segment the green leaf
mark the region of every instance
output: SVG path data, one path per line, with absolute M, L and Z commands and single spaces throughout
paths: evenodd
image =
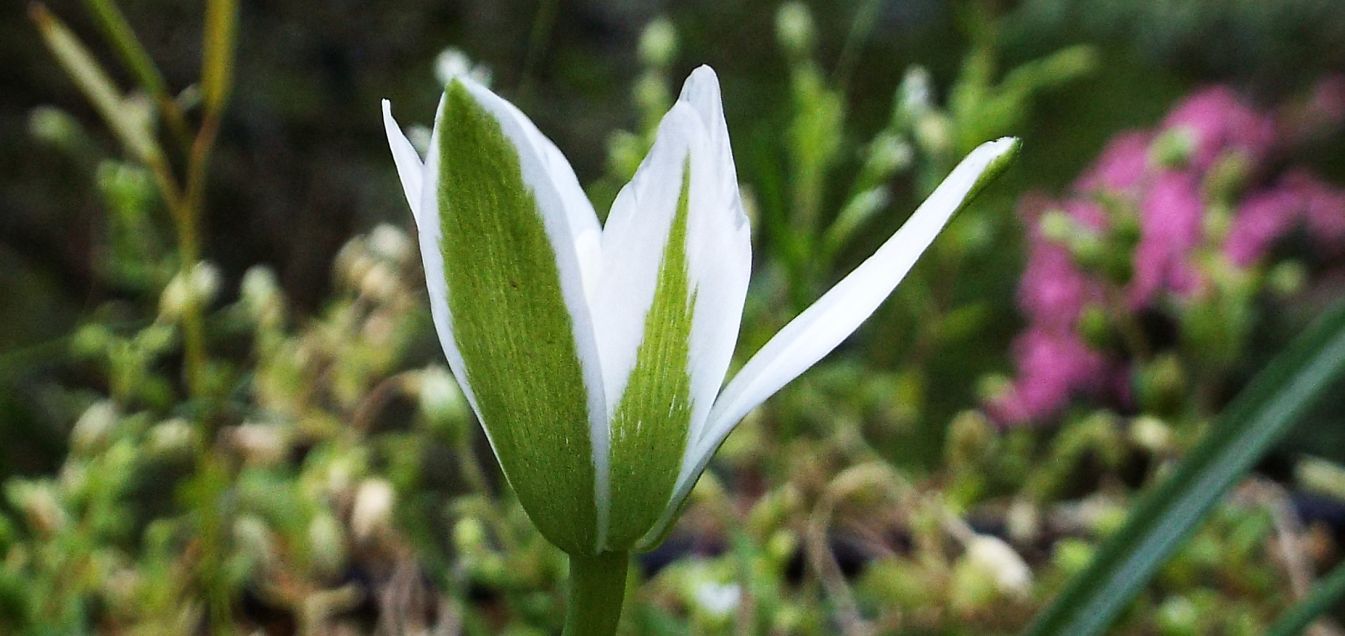
M 1285 612 L 1266 632 L 1270 636 L 1294 636 L 1303 632 L 1318 616 L 1336 606 L 1345 594 L 1345 563 L 1336 566 L 1327 576 L 1318 582 L 1309 595 Z
M 626 550 L 652 527 L 665 510 L 680 468 L 690 426 L 691 411 L 689 351 L 695 297 L 690 288 L 687 253 L 687 230 L 690 178 L 690 159 L 683 164 L 682 186 L 659 271 L 654 298 L 645 318 L 643 335 L 634 366 L 611 425 L 611 476 L 612 518 L 607 543 L 612 549 Z
M 65 25 L 41 4 L 35 4 L 30 7 L 30 15 L 51 52 L 132 156 L 148 164 L 156 163 L 162 156 L 149 125 L 149 121 L 127 105 L 121 93 L 87 48 Z
M 1026 632 L 1034 636 L 1095 634 L 1105 630 L 1230 488 L 1312 407 L 1345 371 L 1345 304 L 1332 310 L 1269 364 L 1227 408 L 1214 428 L 1164 482 L 1143 496 L 1134 508 L 1125 526 L 1102 545 L 1097 555 L 1085 570 L 1071 580 L 1062 594 L 1038 616 Z
M 477 102 L 466 87 L 455 81 L 447 87 L 440 122 L 438 201 L 444 276 L 454 335 L 480 415 L 505 474 L 532 520 L 546 538 L 570 554 L 592 554 L 597 546 L 594 471 L 586 388 L 556 258 L 537 202 L 524 180 L 518 148 L 506 137 L 499 122 Z

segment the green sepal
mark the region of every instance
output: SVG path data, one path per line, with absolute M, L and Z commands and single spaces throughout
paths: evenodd
M 527 514 L 545 537 L 566 552 L 583 555 L 596 553 L 598 538 L 590 417 L 584 377 L 570 311 L 564 299 L 556 251 L 547 233 L 542 210 L 524 178 L 519 151 L 496 119 L 459 80 L 447 85 L 439 122 L 437 202 L 443 269 L 453 333 L 480 416 L 502 468 Z

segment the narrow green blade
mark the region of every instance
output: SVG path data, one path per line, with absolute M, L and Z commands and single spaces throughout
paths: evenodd
M 1285 612 L 1267 632 L 1268 636 L 1295 636 L 1303 632 L 1318 616 L 1336 606 L 1345 595 L 1345 563 L 1336 566 L 1326 577 L 1319 581 L 1308 596 Z
M 1036 636 L 1096 634 L 1107 628 L 1226 492 L 1318 401 L 1345 369 L 1345 304 L 1332 310 L 1269 364 L 1228 407 L 1207 437 L 1181 463 L 1168 479 L 1140 499 L 1123 528 L 1105 542 L 1091 564 L 1074 578 L 1054 602 L 1039 614 L 1026 633 Z

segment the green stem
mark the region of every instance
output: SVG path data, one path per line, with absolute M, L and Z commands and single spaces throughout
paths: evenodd
M 570 556 L 570 583 L 564 632 L 565 636 L 608 636 L 616 633 L 624 595 L 630 554 L 622 552 L 609 552 L 590 557 L 574 555 Z

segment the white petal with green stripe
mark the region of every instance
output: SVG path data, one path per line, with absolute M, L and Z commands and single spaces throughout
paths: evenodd
M 457 79 L 446 88 L 424 167 L 419 204 L 421 246 L 437 326 L 452 368 L 467 392 L 507 477 L 532 520 L 549 540 L 571 553 L 594 553 L 603 540 L 606 493 L 606 409 L 596 342 L 588 308 L 584 271 L 597 265 L 597 222 L 567 162 L 520 112 L 481 86 Z
M 612 507 L 621 513 L 613 516 L 609 546 L 629 546 L 642 537 L 663 514 L 681 465 L 682 455 L 700 422 L 705 420 L 722 380 L 735 344 L 750 268 L 750 229 L 742 209 L 715 77 L 706 66 L 694 71 L 679 100 L 661 122 L 653 147 L 632 180 L 617 196 L 603 234 L 603 262 L 594 306 L 607 396 L 611 415 Z
M 1006 166 L 1018 147 L 1018 139 L 1006 138 L 983 144 L 965 158 L 901 228 L 870 257 L 781 330 L 749 360 L 719 395 L 703 428 L 693 437 L 684 456 L 673 495 L 664 516 L 643 543 L 648 547 L 661 539 L 713 454 L 736 425 L 750 411 L 828 354 L 860 326 L 889 296 L 956 211 Z

